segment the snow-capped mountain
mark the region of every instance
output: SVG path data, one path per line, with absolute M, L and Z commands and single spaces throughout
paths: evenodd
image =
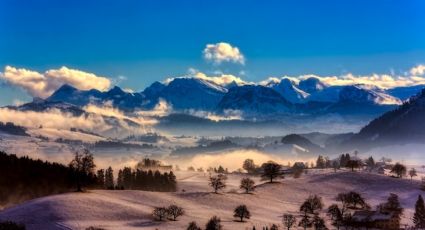
M 387 94 L 379 88 L 374 86 L 360 85 L 354 85 L 352 86 L 346 86 L 341 89 L 339 95 L 339 101 L 342 102 L 359 103 L 385 105 L 397 105 L 401 104 L 401 100 Z
M 181 110 L 188 109 L 195 109 L 210 110 L 214 108 L 228 90 L 228 89 L 207 80 L 196 78 L 175 78 L 165 85 L 157 82 L 148 87 L 143 93 L 149 100 L 156 103 L 159 99 L 163 99 L 173 106 L 173 108 Z
M 270 82 L 270 83 L 265 86 L 267 86 L 273 89 L 277 92 L 283 97 L 287 100 L 292 103 L 303 103 L 310 95 L 307 93 L 303 91 L 298 88 L 296 83 L 287 78 L 284 78 L 279 81 L 281 82 Z
M 239 110 L 245 113 L 250 114 L 266 115 L 272 113 L 290 112 L 292 108 L 292 104 L 289 102 L 273 89 L 264 86 L 258 85 L 247 85 L 243 86 L 230 88 L 228 93 L 226 93 L 222 99 L 218 104 L 217 108 L 219 111 L 230 110 Z
M 144 108 L 145 103 L 146 104 L 144 95 L 139 93 L 129 93 L 124 91 L 120 88 L 116 86 L 106 92 L 101 92 L 95 89 L 84 91 L 86 90 L 79 90 L 69 85 L 65 84 L 56 91 L 49 97 L 45 100 L 52 102 L 64 102 L 79 106 L 85 106 L 89 104 L 93 104 L 100 105 L 107 103 L 111 103 L 115 107 L 121 110 L 126 111 L 131 111 L 140 108 Z
M 312 94 L 319 92 L 327 88 L 327 85 L 324 83 L 320 81 L 321 80 L 315 77 L 311 77 L 300 81 L 298 85 L 299 89 L 300 89 L 307 93 Z

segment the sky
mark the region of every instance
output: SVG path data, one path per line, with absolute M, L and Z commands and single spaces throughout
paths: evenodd
M 401 75 L 415 66 L 425 64 L 425 0 L 349 0 L 345 1 L 335 0 L 315 1 L 299 0 L 289 1 L 211 0 L 193 1 L 185 0 L 175 1 L 153 0 L 128 1 L 90 0 L 58 1 L 1 0 L 0 5 L 0 72 L 9 73 L 8 80 L 0 79 L 0 106 L 29 100 L 33 96 L 46 96 L 61 83 L 76 75 L 83 76 L 84 82 L 73 82 L 83 89 L 90 88 L 93 82 L 93 88 L 104 89 L 114 85 L 140 91 L 153 82 L 184 75 L 194 70 L 210 75 L 223 73 L 235 75 L 247 81 L 258 82 L 269 77 L 292 76 L 311 74 L 330 76 L 352 73 L 356 75 L 384 74 Z M 37 79 L 47 77 L 55 81 L 42 85 Z M 31 75 L 33 86 L 27 78 L 18 78 L 23 74 Z M 104 83 L 104 78 L 110 79 L 110 84 L 98 84 L 99 80 Z M 43 92 L 36 91 L 42 86 Z M 35 72 L 23 72 L 22 69 Z M 96 76 L 85 74 L 92 73 Z

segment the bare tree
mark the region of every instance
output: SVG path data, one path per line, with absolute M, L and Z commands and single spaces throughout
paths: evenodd
M 270 183 L 272 183 L 274 179 L 281 175 L 280 169 L 281 171 L 281 165 L 270 161 L 271 162 L 264 163 L 262 166 L 263 172 L 262 177 L 265 179 L 270 180 Z
M 247 194 L 253 191 L 254 191 L 255 187 L 255 182 L 251 179 L 247 177 L 248 178 L 243 178 L 241 181 L 240 188 L 245 190 L 245 194 L 246 192 Z
M 160 221 L 164 220 L 163 219 L 167 217 L 168 213 L 168 212 L 167 208 L 163 207 L 156 207 L 153 211 L 153 213 L 152 214 L 154 218 Z
M 85 148 L 81 150 L 74 153 L 74 159 L 69 163 L 69 167 L 76 171 L 77 178 L 77 191 L 82 191 L 83 178 L 82 177 L 88 174 L 92 174 L 95 167 L 93 155 L 91 154 L 89 150 Z
M 410 175 L 412 181 L 413 177 L 417 176 L 417 173 L 415 168 L 411 168 L 409 171 L 409 177 Z
M 240 218 L 240 222 L 244 222 L 243 221 L 244 218 L 249 219 L 251 215 L 246 205 L 239 205 L 239 206 L 235 208 L 234 213 L 234 217 Z
M 219 174 L 215 176 L 211 176 L 209 179 L 209 185 L 213 188 L 215 193 L 218 193 L 218 191 L 226 187 L 226 183 L 225 183 L 227 179 L 226 175 L 222 174 Z
M 290 214 L 285 214 L 283 215 L 283 219 L 282 221 L 285 227 L 287 227 L 288 230 L 290 230 L 290 229 L 296 222 L 296 217 L 294 215 Z
M 167 209 L 168 216 L 172 218 L 173 221 L 176 221 L 177 217 L 184 215 L 184 211 L 183 208 L 176 205 L 170 205 Z

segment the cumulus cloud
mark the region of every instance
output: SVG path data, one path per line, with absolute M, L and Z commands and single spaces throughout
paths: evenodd
M 51 109 L 47 111 L 42 112 L 28 111 L 22 111 L 5 108 L 0 108 L 0 115 L 1 113 L 0 121 L 5 122 L 12 122 L 18 125 L 30 128 L 36 128 L 41 125 L 45 128 L 63 129 L 78 128 L 90 131 L 94 131 L 99 132 L 105 131 L 111 128 L 105 121 L 103 117 L 95 114 L 91 114 L 87 116 L 82 115 L 80 116 L 75 116 L 70 113 L 65 113 L 57 109 Z
M 246 82 L 239 77 L 229 74 L 222 74 L 215 76 L 209 76 L 204 73 L 200 72 L 197 72 L 192 75 L 193 77 L 209 81 L 222 86 L 226 86 L 230 84 L 235 83 L 238 85 L 243 85 L 248 83 Z
M 214 63 L 219 64 L 223 62 L 231 62 L 235 63 L 244 64 L 245 63 L 245 59 L 244 55 L 240 52 L 239 48 L 235 47 L 228 43 L 222 42 L 214 44 L 207 44 L 203 52 L 204 58 L 209 61 L 211 61 Z
M 412 68 L 411 67 L 410 73 L 415 76 L 417 76 L 424 75 L 425 73 L 425 65 L 418 65 L 416 66 Z
M 23 89 L 28 92 L 31 96 L 45 98 L 51 95 L 56 90 L 64 84 L 68 84 L 82 90 L 97 89 L 102 91 L 106 90 L 111 86 L 111 82 L 108 78 L 97 76 L 94 74 L 72 69 L 66 67 L 62 67 L 59 69 L 55 69 L 49 70 L 43 73 L 38 73 L 40 72 L 24 69 L 20 69 L 6 65 L 4 72 L 0 77 L 2 79 L 9 84 Z
M 396 87 L 417 85 L 421 84 L 425 84 L 425 77 L 409 76 L 393 76 L 385 74 L 376 74 L 361 76 L 354 75 L 350 73 L 351 74 L 347 74 L 339 76 L 326 76 L 308 75 L 300 76 L 299 79 L 305 79 L 311 77 L 317 78 L 327 85 L 348 85 L 359 84 L 372 85 L 377 86 L 381 88 L 392 88 Z

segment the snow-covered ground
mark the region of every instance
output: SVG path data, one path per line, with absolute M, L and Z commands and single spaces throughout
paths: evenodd
M 335 197 L 339 192 L 356 191 L 362 194 L 373 208 L 378 204 L 385 201 L 390 192 L 398 194 L 402 205 L 405 209 L 402 223 L 410 224 L 414 206 L 418 194 L 424 194 L 419 188 L 419 182 L 406 179 L 398 179 L 383 175 L 371 174 L 364 172 L 351 172 L 343 171 L 335 173 L 329 170 L 316 170 L 296 179 L 289 177 L 272 184 L 261 184 L 259 178 L 254 178 L 259 185 L 253 194 L 244 194 L 237 188 L 242 175 L 229 175 L 228 186 L 221 194 L 213 194 L 208 185 L 208 174 L 193 172 L 177 172 L 179 192 L 171 193 L 166 193 L 139 191 L 117 191 L 95 190 L 84 193 L 71 193 L 40 198 L 25 203 L 2 211 L 0 215 L 1 220 L 11 220 L 25 223 L 28 229 L 84 229 L 90 226 L 101 227 L 107 229 L 184 229 L 190 221 L 195 221 L 203 227 L 209 218 L 215 215 L 219 216 L 225 229 L 251 229 L 254 224 L 259 230 L 265 225 L 277 224 L 283 227 L 281 221 L 283 213 L 299 214 L 298 210 L 301 203 L 311 194 L 317 194 L 322 197 L 326 208 L 336 202 Z M 154 221 L 151 215 L 153 208 L 157 206 L 167 206 L 171 204 L 176 204 L 183 207 L 187 213 L 176 221 Z M 251 219 L 244 223 L 236 222 L 232 216 L 234 208 L 241 204 L 247 205 L 252 215 Z

